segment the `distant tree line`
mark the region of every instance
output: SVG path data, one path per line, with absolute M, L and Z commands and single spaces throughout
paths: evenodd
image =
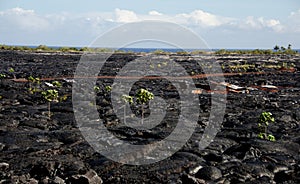
M 127 52 L 120 50 L 114 51 L 113 49 L 105 48 L 94 48 L 84 47 L 80 48 L 72 47 L 59 47 L 55 48 L 53 47 L 49 47 L 45 45 L 40 45 L 36 47 L 20 46 L 16 46 L 0 45 L 0 50 L 8 50 L 29 51 L 33 51 L 54 52 L 106 52 L 127 53 L 132 53 L 131 51 Z M 213 52 L 217 55 L 247 54 L 256 55 L 263 55 L 282 54 L 286 54 L 291 55 L 298 54 L 298 52 L 292 49 L 292 45 L 290 43 L 286 48 L 282 46 L 275 45 L 272 49 L 266 49 L 244 50 L 231 50 L 221 49 L 217 51 Z M 182 55 L 192 54 L 208 54 L 204 52 L 206 51 L 199 51 L 195 50 L 190 53 L 185 51 L 181 51 L 175 53 L 177 54 Z M 163 55 L 171 54 L 172 53 L 161 50 L 157 50 L 153 52 L 154 54 Z
M 37 51 L 54 52 L 108 52 L 112 51 L 112 49 L 104 48 L 92 48 L 84 47 L 80 48 L 72 47 L 59 47 L 55 48 L 53 47 L 49 47 L 45 45 L 40 45 L 36 47 L 20 46 L 13 46 L 3 45 L 4 44 L 0 45 L 0 49 L 3 50 L 8 50 L 25 51 Z
M 282 46 L 275 45 L 273 49 L 264 49 L 246 50 L 229 50 L 221 49 L 215 52 L 215 54 L 220 55 L 238 54 L 245 54 L 260 55 L 264 55 L 281 54 L 286 54 L 290 55 L 297 54 L 298 52 L 292 49 L 292 45 L 290 43 L 287 48 L 286 48 Z

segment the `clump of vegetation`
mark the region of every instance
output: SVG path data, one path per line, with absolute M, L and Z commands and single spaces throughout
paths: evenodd
M 255 55 L 270 55 L 275 53 L 270 49 L 265 50 L 261 49 L 249 50 L 229 50 L 221 49 L 215 52 L 216 55 L 248 55 L 246 54 Z
M 48 102 L 48 115 L 49 119 L 51 116 L 51 103 L 53 102 L 58 103 L 56 102 L 61 102 L 67 100 L 67 95 L 60 96 L 59 93 L 59 91 L 55 89 L 47 89 L 49 90 L 42 91 L 41 94 L 46 101 Z
M 11 67 L 8 71 L 11 73 L 13 73 L 15 70 L 12 68 Z
M 290 63 L 284 62 L 281 64 L 283 65 L 278 67 L 281 69 L 292 69 L 296 66 L 295 65 L 294 63 Z
M 108 48 L 93 48 L 87 47 L 83 47 L 78 49 L 77 50 L 77 51 L 86 52 L 113 52 L 113 50 Z
M 105 86 L 105 90 L 108 92 L 110 92 L 112 89 L 112 87 L 110 86 Z
M 39 46 L 34 49 L 34 50 L 41 51 L 54 51 L 56 50 L 45 45 L 39 45 Z
M 280 46 L 276 45 L 274 46 L 273 50 L 275 50 L 275 53 L 278 54 L 284 54 L 293 55 L 299 53 L 296 51 L 292 50 L 292 46 L 290 43 L 286 49 L 284 46 L 278 47 Z
M 65 52 L 77 52 L 81 49 L 78 49 L 74 47 L 62 47 L 58 48 L 58 51 Z
M 53 86 L 58 88 L 62 87 L 62 84 L 58 81 L 53 81 L 52 84 Z
M 262 112 L 259 118 L 258 127 L 259 131 L 260 131 L 258 135 L 258 138 L 263 139 L 265 139 L 271 141 L 275 141 L 275 137 L 271 134 L 268 134 L 268 127 L 270 123 L 274 123 L 275 121 L 274 117 L 273 117 L 271 112 Z
M 28 89 L 31 94 L 33 94 L 37 92 L 40 92 L 40 79 L 36 77 L 36 78 L 32 76 L 29 76 L 28 79 L 29 85 L 29 89 Z
M 36 47 L 18 46 L 10 46 L 1 44 L 0 47 L 1 50 L 6 50 L 23 51 L 30 51 L 47 52 L 79 52 L 77 51 L 84 52 L 112 52 L 112 49 L 106 48 L 92 48 L 84 47 L 80 48 L 72 47 L 58 47 L 60 48 L 49 47 L 45 45 L 40 45 Z
M 15 72 L 14 74 L 15 70 L 13 68 L 9 68 L 8 71 L 8 72 L 12 74 L 14 79 L 16 79 Z
M 63 87 L 62 86 L 62 84 L 58 81 L 54 81 L 50 84 L 49 82 L 48 87 L 49 87 L 53 89 L 46 89 L 42 87 L 45 85 L 41 85 L 40 79 L 30 76 L 28 79 L 30 87 L 29 90 L 31 94 L 33 94 L 39 92 L 38 94 L 40 94 L 48 103 L 48 116 L 50 119 L 51 115 L 51 103 L 56 102 L 54 103 L 61 102 L 67 100 L 67 95 L 61 95 L 59 92 L 59 88 Z
M 4 74 L 0 74 L 0 79 L 2 79 L 6 78 L 6 75 Z
M 145 89 L 140 89 L 137 93 L 137 100 L 136 100 L 138 104 L 141 104 L 142 112 L 141 111 L 142 119 L 142 123 L 143 125 L 144 113 L 144 105 L 149 102 L 149 101 L 154 99 L 154 97 L 153 93 L 152 93 Z
M 176 54 L 179 55 L 188 55 L 191 54 L 186 51 L 177 51 Z
M 276 51 L 277 51 L 281 48 L 277 45 L 275 45 L 273 49 Z
M 194 55 L 198 55 L 203 54 L 201 55 L 209 54 L 209 51 L 201 50 L 194 50 L 189 54 Z
M 293 55 L 298 53 L 297 51 L 293 50 L 292 49 L 291 44 L 289 44 L 287 48 L 286 50 L 286 48 L 282 46 L 280 48 L 277 44 L 273 49 L 264 49 L 246 50 L 229 50 L 221 49 L 217 51 L 213 52 L 217 55 L 242 55 L 246 54 L 257 55 L 265 55 L 280 54 L 284 54 Z
M 96 93 L 100 92 L 100 87 L 96 86 L 94 86 L 94 90 Z
M 33 49 L 26 46 L 14 46 L 0 45 L 0 49 L 5 50 L 16 50 L 23 51 L 28 50 L 29 51 Z
M 122 95 L 121 100 L 122 98 L 123 102 L 125 102 L 131 104 L 133 103 L 133 97 L 128 95 Z
M 163 50 L 155 50 L 153 53 L 153 54 L 158 55 L 167 55 L 170 53 Z

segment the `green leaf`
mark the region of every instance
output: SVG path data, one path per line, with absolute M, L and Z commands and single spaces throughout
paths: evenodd
M 0 79 L 6 78 L 6 75 L 4 74 L 0 74 Z
M 99 92 L 100 91 L 100 87 L 96 86 L 94 86 L 94 91 Z
M 11 67 L 8 71 L 11 73 L 15 72 L 16 71 L 12 68 Z
M 106 86 L 105 88 L 107 92 L 110 92 L 112 88 L 111 86 Z
M 149 101 L 154 99 L 154 97 L 153 93 L 152 93 L 145 89 L 140 89 L 137 94 L 137 102 L 141 104 L 147 103 Z
M 67 95 L 65 95 L 59 98 L 59 100 L 60 102 L 68 100 L 67 99 Z
M 63 85 L 61 83 L 57 81 L 53 81 L 52 84 L 54 86 L 59 88 Z
M 258 136 L 258 138 L 263 139 L 265 139 L 265 133 L 259 133 Z
M 58 91 L 56 90 L 48 90 L 41 92 L 41 93 L 44 98 L 45 99 L 50 102 L 53 102 L 51 101 L 57 102 L 58 100 Z
M 270 112 L 262 112 L 259 118 L 259 122 L 262 123 L 266 124 L 267 127 L 269 124 L 269 122 L 273 122 L 271 123 L 275 122 L 275 118 L 273 116 L 272 118 L 272 113 Z
M 128 95 L 122 95 L 121 99 L 125 102 L 129 102 L 127 103 L 131 104 L 133 103 L 133 97 Z
M 271 141 L 275 141 L 275 137 L 273 135 L 269 134 L 268 136 L 268 140 Z

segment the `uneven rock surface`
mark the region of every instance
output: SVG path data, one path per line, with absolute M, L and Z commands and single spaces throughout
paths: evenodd
M 72 78 L 81 57 L 81 53 L 43 53 L 8 51 L 0 50 L 0 73 L 7 75 L 0 80 L 0 183 L 53 183 L 57 184 L 72 183 L 199 183 L 300 183 L 300 96 L 300 57 L 284 55 L 258 56 L 245 55 L 237 56 L 181 56 L 175 55 L 154 57 L 160 57 L 162 61 L 171 60 L 183 66 L 189 75 L 194 76 L 193 81 L 200 92 L 196 94 L 199 98 L 199 117 L 194 133 L 184 146 L 170 157 L 157 163 L 136 166 L 118 163 L 106 158 L 100 153 L 96 152 L 81 133 L 74 116 L 72 96 Z M 168 137 L 178 123 L 180 115 L 180 97 L 174 86 L 166 79 L 154 78 L 144 78 L 135 83 L 130 92 L 132 96 L 139 88 L 146 88 L 152 91 L 156 97 L 164 98 L 167 105 L 165 117 L 159 125 L 148 130 L 141 130 L 122 125 L 122 120 L 116 116 L 114 108 L 111 103 L 110 92 L 106 87 L 113 85 L 114 78 L 107 77 L 99 78 L 96 85 L 100 87 L 96 94 L 95 102 L 89 100 L 90 106 L 96 105 L 99 115 L 107 129 L 116 137 L 131 144 L 144 144 L 155 143 Z M 227 94 L 226 103 L 226 111 L 222 122 L 221 129 L 207 148 L 201 150 L 199 143 L 205 130 L 209 123 L 209 117 L 211 109 L 211 93 Z M 218 62 L 225 73 L 225 82 L 244 88 L 240 91 L 233 90 L 229 86 L 227 91 L 213 91 L 204 75 L 203 67 L 211 68 L 209 62 Z M 98 76 L 115 76 L 128 62 L 142 57 L 136 54 L 115 54 L 108 59 Z M 276 122 L 269 125 L 268 131 L 276 138 L 275 142 L 264 140 L 258 138 L 258 118 L 263 111 L 272 112 Z M 53 88 L 58 90 L 60 95 L 67 98 L 58 103 L 51 102 L 51 117 L 48 117 L 48 104 L 39 91 Z M 132 114 L 128 114 L 128 120 L 131 116 L 141 118 L 140 106 L 131 105 Z M 147 103 L 145 109 L 145 117 L 164 108 L 151 109 Z M 30 76 L 41 78 L 41 84 L 31 83 L 25 80 Z M 54 81 L 59 81 L 63 85 L 59 88 L 54 88 L 48 84 Z M 152 66 L 149 62 L 149 68 L 158 67 L 165 67 L 167 72 L 169 65 Z M 144 156 L 136 154 L 125 159 L 133 159 Z M 111 144 L 109 137 L 101 139 L 106 144 Z M 29 91 L 30 87 L 36 87 L 37 92 Z M 204 64 L 197 64 L 197 60 L 205 60 Z M 8 68 L 13 68 L 16 72 L 10 73 Z M 189 112 L 190 116 L 196 112 Z

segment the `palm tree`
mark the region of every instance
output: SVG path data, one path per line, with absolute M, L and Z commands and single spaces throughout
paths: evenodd
M 278 45 L 275 45 L 274 50 L 277 51 L 280 49 Z

